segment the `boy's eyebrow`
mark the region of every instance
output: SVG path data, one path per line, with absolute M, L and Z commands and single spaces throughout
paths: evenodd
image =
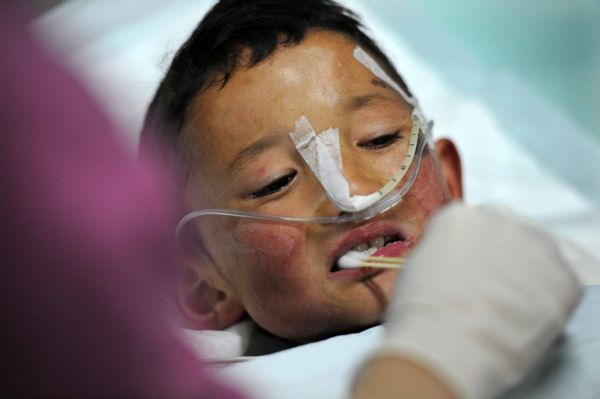
M 379 93 L 372 93 L 369 94 L 352 98 L 347 107 L 350 110 L 356 110 L 372 105 L 374 105 L 379 102 L 385 102 L 389 101 L 393 102 L 398 100 L 391 98 Z M 373 86 L 377 86 L 388 90 L 398 94 L 396 90 L 383 80 L 378 77 L 373 77 L 370 82 Z
M 382 94 L 376 93 L 364 95 L 353 97 L 348 103 L 347 108 L 351 110 L 356 110 L 376 104 L 382 102 L 398 102 L 398 99 L 391 97 L 386 96 Z
M 256 157 L 265 151 L 280 143 L 286 137 L 280 133 L 271 133 L 259 139 L 238 152 L 228 166 L 224 170 L 222 174 L 231 175 L 241 167 L 243 163 L 248 161 Z

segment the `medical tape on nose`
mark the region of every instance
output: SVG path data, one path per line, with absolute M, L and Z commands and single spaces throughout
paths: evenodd
M 367 195 L 357 195 L 351 196 L 349 184 L 343 174 L 343 169 L 339 138 L 339 128 L 330 128 L 317 135 L 307 118 L 303 115 L 295 124 L 295 129 L 289 135 L 304 160 L 309 166 L 323 187 L 330 201 L 339 209 L 349 212 L 355 212 L 363 209 L 375 203 L 380 197 L 377 192 Z
M 330 128 L 317 135 L 306 117 L 303 115 L 295 124 L 295 131 L 289 134 L 297 150 L 311 169 L 323 187 L 330 201 L 339 209 L 349 212 L 356 212 L 364 209 L 375 203 L 383 196 L 379 190 L 367 195 L 350 195 L 350 186 L 343 173 L 342 159 L 339 141 L 339 128 Z M 356 47 L 353 52 L 354 58 L 373 73 L 377 77 L 390 86 L 393 90 L 397 91 L 404 100 L 413 106 L 413 114 L 425 121 L 417 100 L 400 87 L 394 80 L 390 78 L 374 59 L 360 47 Z

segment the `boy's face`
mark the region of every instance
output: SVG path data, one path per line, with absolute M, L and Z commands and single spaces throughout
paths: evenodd
M 225 86 L 212 85 L 192 104 L 184 129 L 187 144 L 196 153 L 195 164 L 187 190 L 188 204 L 192 209 L 221 208 L 294 216 L 308 204 L 321 215 L 333 216 L 340 213 L 326 199 L 323 190 L 296 150 L 288 134 L 302 115 L 306 116 L 317 133 L 331 127 L 339 128 L 344 172 L 353 194 L 368 194 L 379 188 L 383 182 L 373 170 L 388 176 L 397 171 L 399 160 L 393 156 L 394 132 L 403 131 L 410 125 L 411 109 L 395 91 L 385 85 L 353 57 L 355 43 L 341 35 L 326 31 L 316 31 L 308 34 L 299 45 L 280 48 L 259 65 L 249 68 L 238 66 Z M 457 156 L 451 143 L 445 142 L 436 146 L 442 157 L 457 158 L 438 162 L 431 149 L 425 151 L 419 173 L 412 188 L 399 205 L 374 219 L 358 224 L 324 225 L 275 224 L 241 220 L 207 219 L 197 225 L 202 242 L 191 266 L 205 282 L 194 286 L 200 296 L 210 297 L 210 308 L 202 310 L 212 315 L 215 327 L 227 327 L 245 311 L 263 328 L 285 338 L 305 340 L 364 327 L 378 322 L 394 291 L 397 271 L 365 269 L 338 271 L 332 268 L 336 258 L 349 249 L 380 237 L 397 239 L 393 255 L 402 256 L 418 242 L 431 215 L 454 196 L 460 196 L 460 175 Z M 189 291 L 185 301 L 194 302 Z

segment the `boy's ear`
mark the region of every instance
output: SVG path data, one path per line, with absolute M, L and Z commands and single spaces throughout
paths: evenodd
M 462 178 L 462 172 L 460 156 L 456 147 L 452 141 L 448 139 L 438 139 L 435 144 L 435 151 L 439 160 L 442 173 L 446 181 L 450 194 L 453 199 L 463 199 Z
M 244 308 L 238 301 L 225 291 L 204 277 L 194 268 L 186 266 L 180 278 L 177 288 L 177 293 L 179 305 L 186 319 L 186 327 L 193 329 L 206 329 L 221 330 L 229 327 L 241 319 L 245 312 Z

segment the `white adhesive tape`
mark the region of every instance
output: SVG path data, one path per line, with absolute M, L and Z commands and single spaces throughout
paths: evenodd
M 350 212 L 356 212 L 373 204 L 380 197 L 375 193 L 368 195 L 357 195 L 351 196 L 349 184 L 343 174 L 343 169 L 339 138 L 339 128 L 330 128 L 317 135 L 307 118 L 303 115 L 295 124 L 295 129 L 289 135 L 304 160 L 309 166 L 325 190 L 327 195 L 337 208 Z
M 295 122 L 295 129 L 289 135 L 304 160 L 309 166 L 323 187 L 330 201 L 339 209 L 349 212 L 356 212 L 364 209 L 373 204 L 383 196 L 377 191 L 367 195 L 350 195 L 350 186 L 343 173 L 342 158 L 339 139 L 339 128 L 329 128 L 317 135 L 307 118 L 303 114 L 300 119 Z M 383 81 L 400 94 L 404 100 L 413 106 L 413 113 L 422 116 L 417 100 L 406 93 L 394 80 L 390 78 L 374 59 L 360 47 L 355 47 L 353 54 L 355 59 L 368 69 L 377 77 Z

